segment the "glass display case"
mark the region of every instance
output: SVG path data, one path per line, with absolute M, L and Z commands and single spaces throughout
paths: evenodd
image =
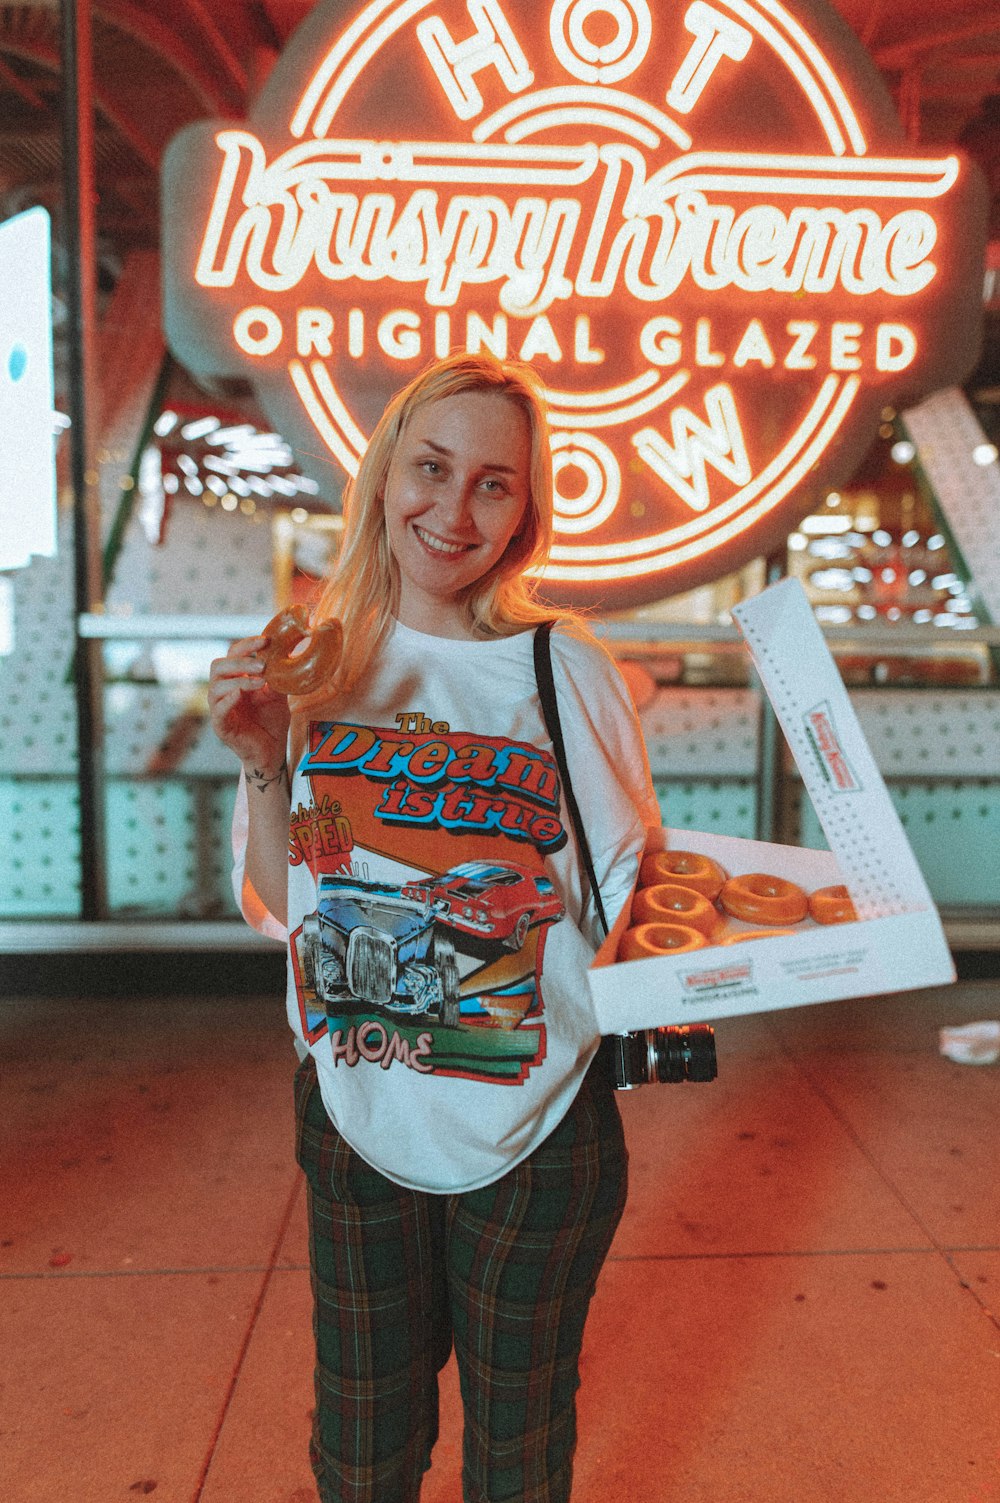
M 991 925 L 1000 910 L 1000 873 L 992 856 L 1000 835 L 1000 631 L 981 619 L 972 582 L 889 411 L 881 436 L 848 488 L 819 497 L 779 555 L 695 591 L 592 624 L 621 664 L 639 709 L 663 816 L 672 825 L 821 846 L 822 834 L 766 712 L 729 613 L 732 606 L 784 572 L 800 578 L 827 637 L 932 890 L 947 910 Z M 228 834 L 236 767 L 207 725 L 208 664 L 235 636 L 255 632 L 279 604 L 311 599 L 340 542 L 340 521 L 277 436 L 242 412 L 210 411 L 189 401 L 166 404 L 153 423 L 134 481 L 112 498 L 105 608 L 81 623 L 84 634 L 103 643 L 103 808 L 107 918 L 135 922 L 235 920 L 229 878 Z M 76 785 L 71 550 L 65 545 L 56 559 L 38 561 L 15 578 L 17 651 L 0 659 L 0 802 L 9 844 L 0 871 L 0 919 L 76 917 L 80 900 L 79 804 Z

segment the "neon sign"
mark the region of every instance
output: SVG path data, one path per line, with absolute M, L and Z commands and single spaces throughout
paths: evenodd
M 432 357 L 462 346 L 530 360 L 545 381 L 555 442 L 556 542 L 544 579 L 553 597 L 615 607 L 660 597 L 713 578 L 773 546 L 864 451 L 884 408 L 962 378 L 976 357 L 986 200 L 971 167 L 956 155 L 910 148 L 862 48 L 819 0 L 612 0 L 373 0 L 347 22 L 334 2 L 318 4 L 277 65 L 247 123 L 197 124 L 173 142 L 164 165 L 165 328 L 173 349 L 197 374 L 250 377 L 271 420 L 331 497 L 354 471 L 387 396 Z

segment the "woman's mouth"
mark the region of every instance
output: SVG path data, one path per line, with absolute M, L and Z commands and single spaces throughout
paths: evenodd
M 429 549 L 442 555 L 455 556 L 469 551 L 473 545 L 468 543 L 462 543 L 450 542 L 427 531 L 414 523 L 414 531 L 420 542 Z

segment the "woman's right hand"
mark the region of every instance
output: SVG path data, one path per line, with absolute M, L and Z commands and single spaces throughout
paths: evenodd
M 245 768 L 269 776 L 284 767 L 290 714 L 287 697 L 271 689 L 263 679 L 264 664 L 256 654 L 266 645 L 267 637 L 260 636 L 234 641 L 225 657 L 214 660 L 210 669 L 208 695 L 211 725 L 219 739 L 236 754 Z

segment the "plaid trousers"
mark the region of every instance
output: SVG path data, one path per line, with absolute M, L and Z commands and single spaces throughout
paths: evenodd
M 464 1503 L 566 1503 L 571 1491 L 580 1349 L 590 1299 L 625 1204 L 628 1159 L 615 1094 L 597 1066 L 591 1070 L 561 1123 L 528 1158 L 482 1190 L 449 1195 L 410 1191 L 389 1181 L 355 1154 L 330 1122 L 322 1102 L 311 1057 L 296 1074 L 297 1157 L 307 1177 L 316 1357 L 316 1404 L 310 1453 L 322 1503 L 415 1503 L 438 1431 L 438 1372 L 456 1350 L 464 1414 L 462 1486 Z

